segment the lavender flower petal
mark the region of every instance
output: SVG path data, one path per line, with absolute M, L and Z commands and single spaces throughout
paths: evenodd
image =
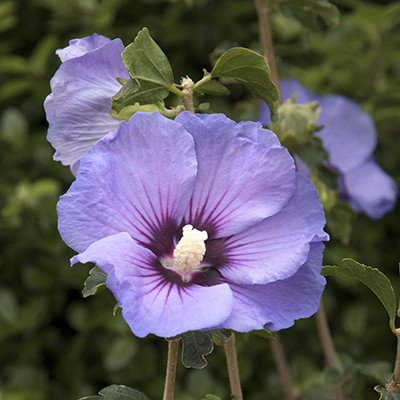
M 44 105 L 49 125 L 47 138 L 56 150 L 54 159 L 60 161 L 65 165 L 72 165 L 85 155 L 97 140 L 109 132 L 116 129 L 120 121 L 110 115 L 111 107 L 111 98 L 122 86 L 117 78 L 129 79 L 129 75 L 122 61 L 121 54 L 124 49 L 124 45 L 120 39 L 110 40 L 98 35 L 72 41 L 69 47 L 57 51 L 63 62 L 51 81 L 52 92 L 46 99 Z
M 206 229 L 210 238 L 226 236 L 237 233 L 274 214 L 281 210 L 294 193 L 294 162 L 286 149 L 281 147 L 275 135 L 270 131 L 262 129 L 260 125 L 253 122 L 236 123 L 221 114 L 199 116 L 188 113 L 182 113 L 175 119 L 194 137 L 198 164 L 198 173 L 193 195 L 185 220 L 200 230 Z
M 62 62 L 64 62 L 72 58 L 76 58 L 84 55 L 87 53 L 95 50 L 102 46 L 111 42 L 111 39 L 105 37 L 101 35 L 94 33 L 93 35 L 80 39 L 73 39 L 69 41 L 69 46 L 62 49 L 58 49 L 56 52 Z
M 286 279 L 262 285 L 239 285 L 230 283 L 234 298 L 231 316 L 223 324 L 224 328 L 233 329 L 240 332 L 244 332 L 266 328 L 272 331 L 276 331 L 287 328 L 293 325 L 296 319 L 309 317 L 317 311 L 320 304 L 320 300 L 326 281 L 320 274 L 324 244 L 318 242 L 310 244 L 310 251 L 308 259 L 295 274 Z
M 136 336 L 143 337 L 151 333 L 163 337 L 171 337 L 183 332 L 194 330 L 210 329 L 215 326 L 221 324 L 231 313 L 233 297 L 228 284 L 224 283 L 209 287 L 195 285 L 181 286 L 165 280 L 163 275 L 159 273 L 153 266 L 161 264 L 156 256 L 149 250 L 135 243 L 128 233 L 123 232 L 100 240 L 94 243 L 83 253 L 73 258 L 72 263 L 81 262 L 85 263 L 90 261 L 95 262 L 108 274 L 107 285 L 112 291 L 122 309 L 124 318 Z
M 361 106 L 354 101 L 343 96 L 332 94 L 321 97 L 317 99 L 322 108 L 322 112 L 317 123 L 325 127 L 316 134 L 323 139 L 323 146 L 329 152 L 330 161 L 334 167 L 340 171 L 345 173 L 364 162 L 368 159 L 375 149 L 377 140 L 377 132 L 372 118 L 362 110 Z
M 228 261 L 224 267 L 219 269 L 222 275 L 226 278 L 240 284 L 263 284 L 287 278 L 294 274 L 307 259 L 309 254 L 310 244 L 313 240 L 328 240 L 328 236 L 323 230 L 325 223 L 324 213 L 320 202 L 318 193 L 313 184 L 303 175 L 298 172 L 296 182 L 296 192 L 286 206 L 277 214 L 264 220 L 245 231 L 228 238 L 224 245 Z
M 84 251 L 90 244 L 99 239 L 120 232 L 128 232 L 138 242 L 142 242 L 152 246 L 167 246 L 171 252 L 174 239 L 191 197 L 197 170 L 197 165 L 193 139 L 179 124 L 161 116 L 157 111 L 153 113 L 135 113 L 128 123 L 122 122 L 116 131 L 100 139 L 86 157 L 82 159 L 77 178 L 67 193 L 61 197 L 58 207 L 60 233 L 67 244 L 79 252 Z
M 349 171 L 343 176 L 341 188 L 343 197 L 348 199 L 353 208 L 359 212 L 364 212 L 370 217 L 374 219 L 382 218 L 386 213 L 392 211 L 395 207 L 398 194 L 398 188 L 394 180 L 387 174 L 383 171 L 372 157 L 367 162 Z

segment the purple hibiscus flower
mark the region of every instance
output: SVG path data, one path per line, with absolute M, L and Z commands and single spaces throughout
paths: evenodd
M 378 219 L 394 209 L 397 200 L 398 188 L 394 180 L 382 170 L 373 157 L 377 142 L 377 133 L 373 119 L 356 102 L 341 95 L 332 94 L 320 96 L 309 89 L 305 88 L 295 79 L 281 80 L 281 94 L 283 100 L 287 100 L 293 93 L 297 93 L 296 102 L 303 103 L 317 101 L 323 109 L 317 123 L 325 127 L 315 134 L 323 140 L 323 145 L 329 154 L 331 166 L 339 173 L 338 184 L 341 198 L 349 202 L 356 212 L 365 213 L 373 219 Z M 269 125 L 269 110 L 263 103 L 259 120 L 263 123 Z M 296 158 L 297 169 L 310 177 L 310 172 L 308 168 L 300 159 Z
M 58 204 L 59 230 L 64 241 L 79 253 L 71 262 L 94 262 L 108 274 L 107 285 L 116 298 L 126 321 L 136 336 L 143 337 L 150 333 L 167 338 L 191 330 L 226 328 L 244 332 L 264 328 L 278 330 L 291 326 L 295 319 L 309 317 L 318 309 L 326 279 L 320 273 L 322 263 L 323 241 L 329 239 L 324 231 L 325 219 L 317 191 L 308 178 L 295 172 L 294 161 L 272 132 L 262 128 L 260 123 L 250 122 L 235 123 L 222 114 L 196 115 L 184 111 L 173 121 L 155 113 L 135 113 L 128 122 L 121 122 L 117 129 L 100 139 L 82 160 L 76 179 Z
M 51 88 L 52 92 L 46 99 L 44 105 L 49 125 L 47 138 L 56 151 L 53 159 L 61 162 L 65 165 L 71 165 L 72 171 L 76 174 L 78 163 L 98 139 L 117 128 L 120 120 L 111 116 L 111 98 L 122 86 L 118 78 L 129 79 L 129 75 L 122 61 L 121 54 L 124 50 L 124 45 L 120 39 L 111 40 L 103 36 L 95 34 L 81 39 L 71 40 L 69 46 L 56 52 L 62 63 L 51 81 Z

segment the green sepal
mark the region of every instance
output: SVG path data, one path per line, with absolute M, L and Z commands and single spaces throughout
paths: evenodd
M 120 308 L 119 304 L 117 303 L 113 308 L 113 316 L 116 316 L 117 313 Z
M 166 56 L 161 49 L 151 37 L 147 28 L 143 28 L 138 34 L 133 43 L 127 46 L 122 54 L 122 58 L 131 78 L 112 99 L 112 109 L 118 113 L 124 106 L 133 105 L 134 103 L 147 104 L 155 103 L 163 99 L 168 96 L 170 89 L 173 85 L 173 73 L 169 62 Z
M 395 320 L 397 308 L 397 303 L 394 291 L 390 281 L 384 274 L 377 269 L 359 263 L 351 259 L 343 259 L 338 266 L 332 266 L 328 265 L 322 267 L 322 275 L 327 276 L 349 277 L 357 279 L 362 282 L 372 290 L 379 299 L 385 308 L 389 316 L 389 322 L 390 328 L 394 334 L 395 332 Z
M 117 77 L 118 82 L 122 85 L 125 85 L 127 83 L 128 79 L 123 78 L 119 77 Z
M 294 17 L 300 21 L 304 26 L 317 31 L 321 29 L 321 19 L 329 27 L 335 27 L 339 25 L 339 21 L 340 13 L 337 7 L 333 4 L 326 0 L 278 0 L 278 5 L 290 9 Z
M 82 291 L 82 294 L 85 298 L 89 296 L 94 295 L 100 292 L 105 289 L 106 285 L 107 274 L 100 268 L 97 265 L 89 271 L 89 275 L 84 283 L 84 287 Z
M 277 340 L 277 333 L 275 332 L 270 331 L 266 329 L 261 329 L 263 330 L 254 330 L 249 333 L 251 333 L 264 338 L 268 339 Z
M 232 78 L 241 82 L 247 86 L 251 92 L 257 99 L 261 99 L 266 102 L 270 110 L 271 116 L 271 120 L 276 121 L 277 117 L 274 102 L 278 100 L 279 96 L 279 92 L 277 88 L 270 78 L 270 69 L 263 56 L 246 48 L 236 47 L 225 52 L 217 61 L 211 73 L 211 78 L 220 77 L 227 77 Z
M 105 400 L 149 400 L 147 396 L 140 392 L 136 390 L 123 385 L 111 385 L 100 390 L 99 395 L 84 397 L 79 400 L 100 400 L 98 399 Z
M 380 397 L 379 400 L 400 400 L 400 393 L 398 392 L 389 391 L 381 386 L 379 385 L 375 387 L 374 386 L 374 390 L 379 393 L 380 393 Z
M 164 103 L 165 102 L 161 101 L 156 103 L 151 104 L 141 105 L 137 103 L 123 107 L 121 111 L 117 113 L 113 110 L 109 113 L 114 117 L 120 120 L 124 120 L 124 121 L 128 122 L 132 115 L 137 112 L 148 112 L 159 111 L 163 115 L 169 118 L 173 118 L 177 115 L 173 110 L 169 110 L 164 107 Z

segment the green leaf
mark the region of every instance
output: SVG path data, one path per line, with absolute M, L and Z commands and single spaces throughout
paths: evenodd
M 135 80 L 129 78 L 122 87 L 112 98 L 112 110 L 116 113 L 120 113 L 124 107 L 134 105 L 136 101 L 135 100 L 136 93 L 140 87 L 139 83 Z
M 222 344 L 221 342 L 228 341 L 232 333 L 232 331 L 228 329 L 217 329 L 215 330 L 211 330 L 207 332 L 210 334 L 211 334 L 216 344 Z
M 379 393 L 380 393 L 381 396 L 380 396 L 379 400 L 400 400 L 400 393 L 393 392 L 389 391 L 382 387 L 382 386 L 379 385 L 374 388 L 374 390 Z
M 193 331 L 182 334 L 182 362 L 186 368 L 195 368 L 200 369 L 205 367 L 207 363 L 205 356 L 211 353 L 214 347 L 212 339 L 209 333 L 205 332 Z
M 207 394 L 202 400 L 221 400 L 221 398 L 217 396 L 211 394 Z
M 231 335 L 231 331 L 227 329 L 216 329 L 218 330 L 202 331 L 190 331 L 179 335 L 173 338 L 167 340 L 173 340 L 182 339 L 182 362 L 185 367 L 201 369 L 205 367 L 207 363 L 205 356 L 211 353 L 214 348 L 214 343 L 213 338 L 215 338 L 218 345 L 220 342 L 227 341 Z
M 152 38 L 147 28 L 143 28 L 138 34 L 133 43 L 127 46 L 122 54 L 122 58 L 126 66 L 131 77 L 135 79 L 153 82 L 166 87 L 170 86 L 174 82 L 171 66 L 166 56 L 161 49 Z
M 105 289 L 106 285 L 107 274 L 100 268 L 97 265 L 89 271 L 89 275 L 84 284 L 84 287 L 82 293 L 85 298 L 91 295 L 95 295 Z
M 340 12 L 336 6 L 326 0 L 281 0 L 278 4 L 290 9 L 295 17 L 305 26 L 314 30 L 318 30 L 322 27 L 320 22 L 321 18 L 328 27 L 336 27 L 339 23 Z
M 147 28 L 143 28 L 138 34 L 133 43 L 127 46 L 122 54 L 122 58 L 131 78 L 113 98 L 112 109 L 119 113 L 124 106 L 136 103 L 145 104 L 151 104 L 164 99 L 168 96 L 171 86 L 173 86 L 173 73 L 169 62 L 166 56 L 161 49 L 151 37 Z
M 194 88 L 195 92 L 195 94 L 208 94 L 216 96 L 225 96 L 230 94 L 230 92 L 226 87 L 226 86 L 219 82 L 220 81 L 209 79 L 209 80 L 202 78 L 205 79 L 198 82 L 197 82 Z M 211 74 L 207 73 L 204 69 L 205 77 L 205 78 Z
M 201 369 L 205 367 L 207 363 L 205 356 L 209 354 L 214 350 L 214 346 L 211 333 L 207 332 L 199 331 L 188 331 L 190 332 L 183 333 L 173 338 L 168 338 L 168 341 L 182 339 L 182 361 L 183 365 L 187 368 L 192 368 Z
M 389 324 L 393 333 L 395 333 L 395 326 L 394 321 L 395 321 L 397 305 L 394 291 L 390 281 L 384 274 L 377 269 L 359 263 L 351 259 L 343 259 L 338 266 L 322 266 L 322 275 L 327 276 L 349 277 L 357 279 L 362 282 L 372 290 L 383 304 L 389 316 Z
M 233 78 L 245 84 L 256 98 L 264 100 L 270 108 L 271 115 L 271 119 L 276 119 L 276 108 L 273 103 L 278 100 L 279 96 L 278 89 L 269 77 L 270 73 L 270 69 L 263 56 L 253 51 L 243 48 L 237 47 L 229 50 L 220 56 L 211 73 L 212 78 L 219 77 L 228 77 Z
M 144 394 L 134 389 L 127 387 L 123 385 L 112 385 L 107 387 L 100 390 L 99 395 L 101 396 L 91 396 L 82 398 L 79 400 L 100 400 L 98 399 L 105 400 L 150 400 Z

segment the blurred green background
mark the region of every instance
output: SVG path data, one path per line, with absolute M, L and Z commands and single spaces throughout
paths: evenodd
M 53 149 L 46 140 L 47 125 L 42 103 L 50 90 L 49 81 L 60 64 L 54 50 L 67 46 L 69 40 L 97 33 L 113 38 L 120 37 L 127 46 L 145 25 L 170 59 L 177 84 L 181 76 L 189 75 L 193 80 L 201 79 L 203 67 L 210 71 L 212 56 L 236 44 L 260 51 L 256 10 L 252 0 L 1 0 L 0 5 L 0 400 L 76 400 L 81 397 L 95 394 L 103 387 L 113 383 L 126 385 L 142 391 L 151 399 L 162 398 L 167 345 L 163 339 L 152 336 L 140 340 L 133 336 L 119 313 L 114 317 L 111 313 L 116 301 L 108 290 L 83 300 L 81 291 L 91 265 L 69 266 L 69 258 L 74 254 L 59 238 L 55 206 L 59 196 L 67 190 L 73 178 L 68 168 L 52 160 Z M 289 15 L 275 14 L 272 23 L 278 66 L 282 76 L 295 75 L 306 85 L 320 93 L 340 93 L 359 101 L 373 116 L 380 134 L 376 156 L 381 166 L 400 183 L 400 1 L 334 0 L 341 12 L 340 25 L 332 29 L 321 23 L 319 29 L 311 29 Z M 394 360 L 396 341 L 389 329 L 387 314 L 375 296 L 359 282 L 329 278 L 324 299 L 335 343 L 341 359 L 349 399 L 369 400 L 379 398 L 373 387 L 389 378 Z M 400 206 L 394 212 L 375 222 L 364 216 L 354 216 L 351 239 L 347 245 L 334 238 L 326 245 L 325 264 L 337 263 L 344 257 L 351 257 L 362 263 L 378 268 L 390 277 L 395 288 L 399 293 Z M 326 369 L 313 318 L 297 322 L 293 328 L 281 333 L 295 385 L 302 399 L 314 400 L 334 399 L 332 385 L 341 377 Z M 284 399 L 268 340 L 253 335 L 238 334 L 237 341 L 245 400 Z M 186 370 L 182 365 L 178 366 L 177 400 L 201 400 L 207 392 L 229 399 L 229 387 L 223 351 L 219 346 L 208 358 L 209 366 L 202 370 Z M 236 119 L 256 119 L 258 106 L 242 85 L 235 85 L 229 98 L 211 99 L 211 108 Z

